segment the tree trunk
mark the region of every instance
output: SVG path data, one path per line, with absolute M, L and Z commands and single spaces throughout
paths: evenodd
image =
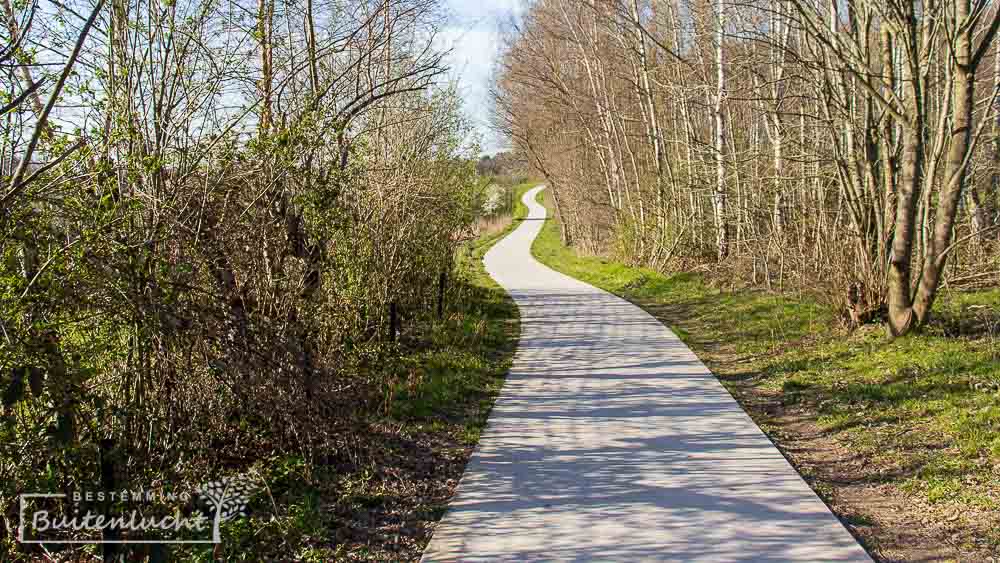
M 723 43 L 725 21 L 723 0 L 716 0 L 715 57 L 717 76 L 717 85 L 714 109 L 714 150 L 716 170 L 716 184 L 713 196 L 713 206 L 716 229 L 716 247 L 718 259 L 723 261 L 728 255 L 729 229 L 726 205 L 727 201 L 725 157 L 724 104 L 726 92 Z
M 272 40 L 274 5 L 274 0 L 258 0 L 258 32 L 260 37 L 262 74 L 260 85 L 262 104 L 259 131 L 263 134 L 267 134 L 270 130 L 273 117 L 273 103 L 272 99 L 273 81 L 273 47 Z
M 911 273 L 913 245 L 916 227 L 918 191 L 922 184 L 924 148 L 924 109 L 921 103 L 922 99 L 919 69 L 912 57 L 916 56 L 916 38 L 910 37 L 909 59 L 904 67 L 908 75 L 905 81 L 909 86 L 909 112 L 911 119 L 904 129 L 900 179 L 894 224 L 894 235 L 888 275 L 888 295 L 889 331 L 895 336 L 906 334 L 914 327 L 911 293 Z
M 952 239 L 952 232 L 967 175 L 966 157 L 970 148 L 974 101 L 975 70 L 971 59 L 972 29 L 968 27 L 959 32 L 954 43 L 954 61 L 952 125 L 944 175 L 944 183 L 939 194 L 933 233 L 929 241 L 914 304 L 914 310 L 918 324 L 922 325 L 929 319 L 930 313 L 947 259 L 945 252 Z M 970 9 L 970 0 L 955 0 L 955 22 L 960 23 L 968 20 Z

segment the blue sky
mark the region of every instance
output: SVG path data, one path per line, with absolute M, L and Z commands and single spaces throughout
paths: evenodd
M 506 21 L 521 14 L 524 9 L 522 0 L 447 0 L 452 12 L 452 20 L 439 39 L 443 46 L 453 48 L 449 61 L 452 78 L 457 80 L 464 100 L 465 111 L 474 122 L 482 137 L 482 151 L 491 154 L 502 148 L 502 141 L 491 132 L 488 124 L 490 107 L 489 88 L 494 64 L 499 53 L 501 27 Z

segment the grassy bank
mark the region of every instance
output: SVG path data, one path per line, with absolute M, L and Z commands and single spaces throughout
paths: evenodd
M 922 334 L 889 341 L 880 327 L 869 327 L 850 334 L 837 328 L 832 314 L 806 295 L 783 295 L 747 290 L 725 293 L 697 274 L 665 275 L 646 269 L 628 267 L 602 257 L 580 255 L 560 244 L 557 222 L 548 220 L 533 248 L 534 255 L 549 266 L 621 296 L 645 308 L 673 329 L 702 359 L 876 557 L 887 561 L 931 558 L 981 560 L 1000 551 L 1000 318 L 1000 291 L 944 294 L 938 306 L 938 320 Z

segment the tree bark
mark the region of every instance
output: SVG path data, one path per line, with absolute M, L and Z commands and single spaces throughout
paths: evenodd
M 952 231 L 967 177 L 966 157 L 970 148 L 974 103 L 975 69 L 971 60 L 972 28 L 967 26 L 958 32 L 954 45 L 953 107 L 951 113 L 953 121 L 944 177 L 944 184 L 940 190 L 932 238 L 928 242 L 928 246 L 914 304 L 914 310 L 918 323 L 922 325 L 928 321 L 947 258 L 945 251 L 952 239 Z M 970 0 L 955 0 L 955 22 L 960 25 L 968 19 L 970 10 Z
M 274 5 L 274 0 L 258 0 L 258 31 L 261 48 L 261 56 L 262 76 L 260 85 L 262 104 L 259 131 L 263 134 L 267 134 L 270 130 L 273 118 L 273 46 L 272 41 Z
M 714 150 L 716 173 L 716 183 L 713 198 L 713 206 L 716 229 L 716 249 L 719 262 L 729 255 L 729 227 L 727 219 L 727 200 L 725 155 L 724 104 L 726 93 L 726 78 L 724 66 L 724 58 L 723 43 L 725 22 L 724 11 L 724 0 L 716 0 L 715 5 L 716 24 L 715 31 L 715 62 L 717 75 L 716 92 L 713 116 L 714 120 Z
M 901 174 L 894 223 L 894 234 L 888 274 L 888 323 L 891 334 L 897 336 L 905 334 L 915 326 L 911 296 L 912 256 L 917 216 L 917 204 L 920 187 L 923 183 L 924 133 L 924 108 L 919 66 L 915 59 L 918 53 L 915 34 L 909 34 L 907 49 L 908 60 L 904 68 L 907 75 L 903 81 L 908 85 L 910 122 L 905 125 L 902 142 Z

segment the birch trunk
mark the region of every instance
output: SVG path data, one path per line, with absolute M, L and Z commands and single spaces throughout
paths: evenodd
M 724 56 L 723 43 L 725 23 L 724 0 L 715 0 L 716 19 L 715 38 L 715 62 L 717 75 L 716 92 L 714 108 L 714 149 L 716 173 L 716 183 L 713 198 L 713 204 L 716 232 L 716 244 L 717 256 L 720 261 L 726 258 L 729 253 L 729 227 L 727 219 L 727 207 L 725 152 L 724 107 L 726 92 L 726 78 L 724 66 Z

